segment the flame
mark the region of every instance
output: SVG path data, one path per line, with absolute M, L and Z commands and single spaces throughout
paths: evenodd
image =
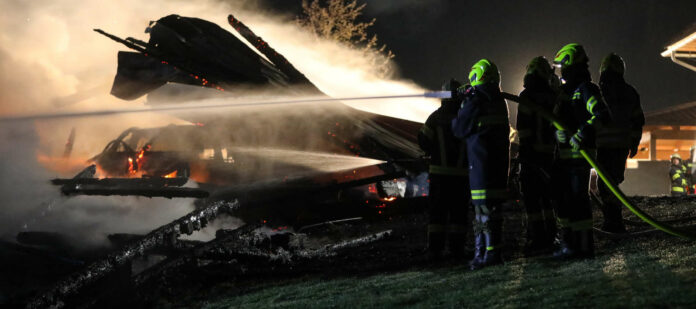
M 162 176 L 165 178 L 173 178 L 177 177 L 177 171 L 173 171 L 172 173 Z
M 135 155 L 135 159 L 131 157 L 128 157 L 128 174 L 132 176 L 135 176 L 140 170 L 145 152 L 150 150 L 151 146 L 151 145 L 147 144 Z
M 128 157 L 128 173 L 132 175 L 136 174 L 137 170 L 137 169 L 134 164 L 133 159 L 134 158 Z
M 391 202 L 397 199 L 397 197 L 393 196 L 385 198 L 382 199 L 382 200 L 387 202 Z

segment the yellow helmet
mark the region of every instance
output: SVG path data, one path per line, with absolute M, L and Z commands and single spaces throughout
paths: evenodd
M 580 63 L 585 63 L 590 62 L 586 54 L 582 45 L 576 43 L 572 43 L 564 46 L 558 51 L 554 58 L 554 64 L 560 68 L 564 68 Z
M 491 83 L 500 83 L 500 75 L 496 65 L 493 62 L 486 59 L 481 59 L 473 65 L 469 74 L 469 79 L 471 86 L 477 86 L 482 84 Z

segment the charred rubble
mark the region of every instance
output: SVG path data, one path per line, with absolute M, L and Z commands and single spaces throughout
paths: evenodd
M 150 306 L 155 299 L 151 296 L 180 288 L 172 282 L 194 282 L 204 288 L 204 282 L 219 282 L 227 280 L 255 280 L 259 275 L 280 276 L 324 272 L 329 268 L 339 271 L 337 264 L 349 257 L 360 256 L 359 266 L 380 253 L 373 244 L 404 238 L 421 239 L 421 232 L 413 234 L 412 225 L 420 226 L 425 205 L 427 190 L 425 166 L 415 141 L 419 123 L 363 112 L 338 103 L 294 106 L 211 115 L 192 113 L 178 116 L 195 124 L 146 129 L 130 128 L 106 145 L 102 152 L 90 159 L 90 165 L 73 177 L 50 181 L 68 198 L 78 195 L 196 198 L 194 211 L 144 235 L 114 234 L 108 236 L 109 245 L 87 249 L 74 247 L 75 241 L 57 233 L 30 231 L 19 233 L 16 242 L 0 242 L 0 256 L 9 266 L 24 261 L 28 264 L 8 271 L 8 289 L 16 292 L 0 296 L 3 304 L 33 308 Z M 94 30 L 134 51 L 118 53 L 118 67 L 111 94 L 127 101 L 147 95 L 149 104 L 175 103 L 179 100 L 236 96 L 237 89 L 258 89 L 283 95 L 326 96 L 285 58 L 239 20 L 230 15 L 227 21 L 256 51 L 219 26 L 201 19 L 170 15 L 151 23 L 146 32 L 151 35 L 148 42 L 132 38 L 123 39 L 98 29 Z M 180 239 L 207 226 L 219 216 L 232 216 L 246 223 L 239 228 L 217 230 L 214 239 L 208 242 Z M 370 163 L 321 171 L 326 166 L 347 158 L 369 158 Z M 394 242 L 380 249 L 411 256 L 414 247 L 401 248 Z M 332 154 L 339 157 L 310 157 L 315 153 Z M 34 276 L 28 287 L 24 271 Z M 390 265 L 410 265 L 410 259 Z M 381 260 L 374 267 L 381 268 L 387 260 Z M 21 283 L 10 289 L 12 282 Z
M 89 160 L 91 165 L 72 178 L 51 180 L 63 195 L 118 195 L 177 198 L 196 198 L 195 210 L 144 235 L 111 234 L 108 246 L 85 250 L 73 246 L 73 241 L 58 233 L 20 232 L 16 242 L 0 241 L 0 265 L 13 265 L 5 284 L 17 292 L 0 297 L 0 305 L 35 308 L 97 308 L 150 307 L 157 305 L 160 299 L 205 292 L 218 283 L 233 282 L 243 285 L 278 278 L 290 278 L 312 274 L 339 275 L 404 269 L 425 264 L 425 211 L 428 189 L 426 169 L 415 139 L 420 123 L 363 112 L 337 103 L 318 106 L 297 106 L 211 115 L 190 114 L 177 116 L 196 124 L 147 129 L 129 128 L 105 146 L 102 152 Z M 257 87 L 283 94 L 324 95 L 283 56 L 231 14 L 227 21 L 255 50 L 221 27 L 201 19 L 170 15 L 149 24 L 149 42 L 131 38 L 123 39 L 101 30 L 95 30 L 135 51 L 118 53 L 118 70 L 110 93 L 126 101 L 147 95 L 149 104 L 171 103 L 182 97 L 187 99 L 217 96 L 234 96 L 237 88 Z M 517 258 L 524 212 L 512 202 L 506 209 L 506 239 L 516 239 L 505 246 L 507 256 Z M 377 160 L 364 166 L 322 172 L 320 168 L 337 158 L 307 160 L 308 153 L 326 153 Z M 219 228 L 210 242 L 181 239 L 198 231 L 225 216 L 240 218 L 245 224 L 235 228 Z M 294 160 L 278 160 L 278 152 L 287 157 L 294 153 Z M 645 204 L 673 201 L 645 199 Z M 26 286 L 26 277 L 30 277 L 33 285 Z M 649 231 L 638 223 L 636 230 Z

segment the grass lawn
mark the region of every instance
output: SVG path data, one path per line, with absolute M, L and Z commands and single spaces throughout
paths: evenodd
M 226 296 L 222 293 L 217 298 L 200 304 L 205 308 L 241 308 L 366 307 L 497 307 L 536 307 L 589 307 L 612 308 L 674 307 L 693 308 L 696 304 L 696 247 L 690 242 L 661 234 L 656 236 L 630 239 L 625 239 L 617 243 L 609 243 L 600 248 L 594 260 L 567 262 L 558 262 L 541 259 L 517 259 L 506 264 L 477 271 L 469 271 L 465 265 L 431 266 L 400 272 L 354 277 L 324 278 L 310 277 L 275 283 L 254 289 L 242 295 Z

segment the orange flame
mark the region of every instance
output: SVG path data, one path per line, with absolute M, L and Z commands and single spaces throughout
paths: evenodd
M 162 176 L 165 178 L 173 178 L 177 177 L 177 171 L 173 171 L 172 173 Z

